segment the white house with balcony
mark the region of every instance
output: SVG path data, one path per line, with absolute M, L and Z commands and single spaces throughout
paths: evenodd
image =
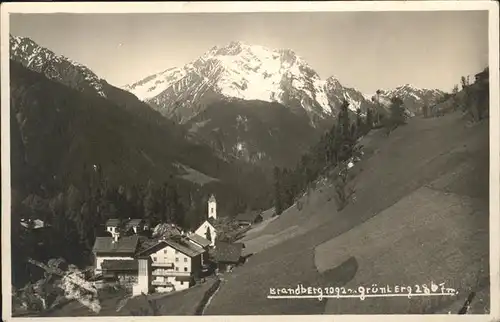
M 202 257 L 206 250 L 190 242 L 186 237 L 181 236 L 177 236 L 160 241 L 152 246 L 140 252 L 138 255 L 142 257 L 147 256 L 151 257 L 151 286 L 158 292 L 166 292 L 182 290 L 191 287 L 199 278 L 201 274 L 201 265 Z

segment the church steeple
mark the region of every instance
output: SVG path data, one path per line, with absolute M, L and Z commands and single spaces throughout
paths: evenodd
M 217 205 L 216 200 L 214 195 L 212 194 L 209 199 L 208 202 L 208 218 L 212 218 L 217 219 Z

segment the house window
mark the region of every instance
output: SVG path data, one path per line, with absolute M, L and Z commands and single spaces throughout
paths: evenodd
M 180 285 L 183 285 L 185 283 L 182 281 L 181 280 Z
M 157 257 L 153 257 L 153 261 L 157 261 Z
M 213 215 L 214 209 L 214 208 L 211 208 L 211 212 Z
M 188 261 L 187 258 L 184 258 L 184 262 L 187 262 Z
M 187 272 L 188 270 L 188 268 L 186 267 L 184 267 L 184 271 Z
M 179 267 L 175 267 L 175 271 L 179 271 Z
M 178 256 L 177 258 L 176 256 L 175 261 L 178 262 L 179 260 Z
M 165 248 L 164 253 L 165 254 L 167 254 L 167 250 Z
M 175 254 L 178 254 L 178 250 L 175 250 Z

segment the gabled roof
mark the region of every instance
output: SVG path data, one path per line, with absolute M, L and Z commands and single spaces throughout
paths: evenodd
M 206 247 L 210 245 L 211 243 L 210 241 L 203 237 L 193 233 L 191 234 L 189 234 L 188 237 L 190 239 L 196 243 L 202 246 L 202 247 Z
M 139 252 L 136 256 L 148 256 L 168 246 L 169 246 L 190 257 L 194 257 L 201 254 L 205 252 L 205 249 L 195 245 L 188 241 L 187 238 L 183 238 L 179 236 L 174 236 L 174 237 L 162 240 L 159 241 L 147 248 Z
M 148 248 L 158 242 L 156 241 L 158 240 L 152 239 L 142 235 L 138 235 L 139 241 L 138 249 L 144 249 Z
M 216 228 L 216 219 L 212 217 L 210 217 L 207 219 L 199 225 L 198 229 L 206 222 L 208 222 L 215 230 Z
M 105 225 L 108 226 L 115 226 L 115 227 L 119 225 L 121 221 L 119 220 L 121 219 L 112 218 L 107 220 Z
M 168 244 L 169 246 L 190 257 L 194 257 L 201 254 L 205 252 L 206 251 L 202 248 L 195 245 L 194 245 L 187 240 L 182 238 L 169 238 L 171 239 L 166 239 L 164 242 Z
M 145 221 L 142 219 L 129 219 L 131 220 L 127 221 L 126 226 L 125 224 L 126 230 L 127 230 L 135 226 L 139 226 Z
M 215 243 L 215 260 L 218 262 L 237 263 L 240 259 L 242 254 L 242 250 L 244 247 L 244 243 L 233 243 L 221 242 L 219 241 Z
M 135 258 L 134 260 L 104 260 L 102 264 L 102 268 L 103 270 L 112 271 L 134 271 L 138 270 L 138 262 Z
M 163 240 L 157 241 L 152 241 L 152 240 L 143 244 L 143 248 L 137 253 L 137 256 L 140 257 L 148 256 L 168 246 Z
M 137 248 L 139 237 L 134 235 L 134 236 L 123 237 L 119 239 L 115 243 L 112 237 L 96 237 L 95 243 L 93 249 L 94 252 L 99 253 L 105 253 L 128 254 L 134 254 Z
M 248 211 L 250 212 L 240 213 L 235 219 L 238 221 L 243 221 L 254 222 L 261 214 L 261 212 L 257 211 Z
M 210 217 L 206 220 L 215 228 L 216 219 L 214 217 Z

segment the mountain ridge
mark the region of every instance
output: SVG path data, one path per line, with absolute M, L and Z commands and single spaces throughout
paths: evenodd
M 104 91 L 105 81 L 97 76 L 93 71 L 86 66 L 62 55 L 58 55 L 49 49 L 39 45 L 28 37 L 14 36 L 10 34 L 10 58 L 20 63 L 24 66 L 30 69 L 44 74 L 50 79 L 54 79 L 80 91 L 85 92 L 92 92 L 106 98 Z
M 220 159 L 232 159 L 236 155 L 249 162 L 271 164 L 275 162 L 281 166 L 294 164 L 313 142 L 331 126 L 343 101 L 347 99 L 352 115 L 359 109 L 363 117 L 369 109 L 380 109 L 378 105 L 356 89 L 342 85 L 338 79 L 332 76 L 322 80 L 317 72 L 300 56 L 290 49 L 271 49 L 238 41 L 234 41 L 225 46 L 214 46 L 198 58 L 182 67 L 169 68 L 127 86 L 120 88 L 111 85 L 91 71 L 91 69 L 68 58 L 58 55 L 28 38 L 10 35 L 11 59 L 51 79 L 90 95 L 98 95 L 114 102 L 141 117 L 147 118 L 170 129 L 172 133 L 212 147 Z M 282 118 L 275 118 L 272 125 L 262 112 L 264 105 L 271 109 L 278 106 Z M 271 134 L 277 126 L 282 131 L 284 140 L 279 144 Z M 197 131 L 192 130 L 208 120 L 221 125 L 214 128 L 204 127 Z M 419 110 L 418 102 L 408 94 L 407 102 L 412 105 L 412 110 Z M 296 128 L 307 129 L 300 138 L 293 134 Z M 237 107 L 240 115 L 225 111 L 229 106 Z M 249 126 L 241 127 L 238 120 L 247 118 Z M 243 107 L 250 109 L 257 105 L 259 111 L 243 111 Z M 424 95 L 422 91 L 414 91 L 413 95 Z M 228 114 L 234 115 L 228 120 Z M 221 124 L 223 118 L 227 124 Z M 276 111 L 269 110 L 270 115 Z M 400 89 L 399 94 L 405 94 Z
M 350 103 L 350 110 L 355 113 L 358 108 L 364 115 L 369 108 L 374 108 L 373 96 L 361 92 L 355 88 L 342 85 L 338 78 L 332 76 L 322 79 L 309 63 L 291 49 L 272 49 L 239 41 L 232 41 L 224 46 L 215 46 L 205 52 L 198 58 L 180 67 L 172 67 L 122 87 L 132 93 L 167 117 L 182 123 L 186 122 L 209 105 L 215 102 L 235 99 L 254 100 L 279 103 L 289 108 L 294 112 L 305 109 L 313 126 L 317 125 L 319 119 L 334 118 L 344 99 Z M 428 104 L 436 97 L 442 95 L 442 90 L 418 88 L 407 83 L 392 89 L 380 90 L 392 97 L 397 95 L 414 96 L 416 98 L 402 97 L 411 106 L 410 111 L 414 114 L 421 106 L 420 100 Z M 401 90 L 411 88 L 410 92 Z
M 356 95 L 344 95 L 334 89 L 345 89 L 333 76 L 322 80 L 317 72 L 300 56 L 290 49 L 271 49 L 258 45 L 251 45 L 238 41 L 233 41 L 223 47 L 215 46 L 193 61 L 181 67 L 173 67 L 147 77 L 137 82 L 121 87 L 133 93 L 140 99 L 148 103 L 167 117 L 172 117 L 171 113 L 179 108 L 178 103 L 186 110 L 199 105 L 205 105 L 204 97 L 208 96 L 208 102 L 235 98 L 247 100 L 257 100 L 269 102 L 277 102 L 296 110 L 302 107 L 311 117 L 327 118 L 333 115 L 341 100 L 348 99 L 354 109 L 371 103 L 353 88 L 349 90 Z M 180 117 L 183 123 L 199 111 L 191 111 Z
M 408 83 L 389 90 L 385 89 L 380 89 L 373 95 L 372 100 L 382 105 L 383 107 L 388 108 L 393 97 L 398 97 L 402 99 L 404 105 L 410 116 L 418 115 L 422 113 L 422 108 L 424 105 L 429 106 L 437 104 L 440 99 L 444 97 L 445 93 L 446 92 L 436 89 L 418 88 Z

